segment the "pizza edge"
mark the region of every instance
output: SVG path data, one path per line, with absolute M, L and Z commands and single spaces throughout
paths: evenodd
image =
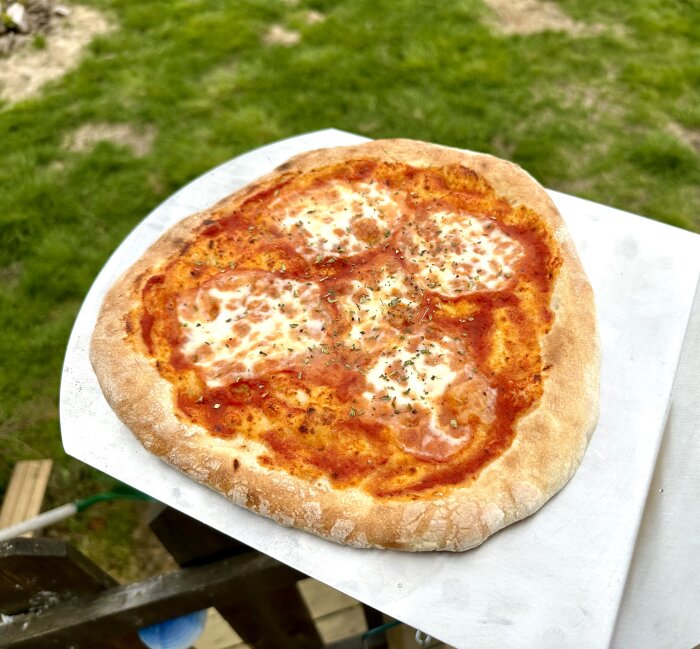
M 381 547 L 415 551 L 434 550 L 460 551 L 474 547 L 502 528 L 533 513 L 564 486 L 578 468 L 598 418 L 599 370 L 600 354 L 592 290 L 560 214 L 543 188 L 517 165 L 490 156 L 409 140 L 381 140 L 350 147 L 323 149 L 298 155 L 268 174 L 205 211 L 192 215 L 172 227 L 114 284 L 105 297 L 90 346 L 90 358 L 104 394 L 112 409 L 149 451 L 238 504 L 286 525 L 301 528 L 330 540 L 360 547 Z M 296 477 L 260 466 L 256 458 L 265 448 L 247 440 L 222 440 L 209 436 L 204 429 L 181 422 L 172 411 L 173 389 L 149 360 L 136 352 L 125 338 L 125 316 L 139 304 L 142 282 L 183 245 L 188 235 L 204 221 L 234 209 L 255 193 L 275 183 L 288 172 L 305 171 L 360 156 L 407 163 L 418 167 L 459 163 L 480 173 L 500 196 L 535 210 L 553 229 L 564 260 L 553 291 L 554 324 L 542 343 L 543 366 L 550 365 L 543 395 L 537 406 L 518 421 L 513 445 L 482 470 L 475 481 L 461 487 L 446 487 L 443 494 L 428 500 L 377 500 L 359 489 L 335 489 L 325 480 L 312 485 Z

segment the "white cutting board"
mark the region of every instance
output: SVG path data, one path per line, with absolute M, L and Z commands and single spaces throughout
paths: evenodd
M 347 548 L 275 523 L 237 507 L 149 454 L 120 422 L 104 400 L 88 360 L 88 344 L 102 297 L 115 279 L 169 226 L 191 213 L 207 207 L 297 153 L 316 148 L 357 143 L 365 138 L 331 129 L 287 139 L 235 158 L 193 181 L 159 206 L 126 238 L 99 274 L 79 313 L 68 345 L 61 386 L 60 412 L 63 441 L 67 453 L 240 540 L 384 612 L 457 647 L 602 648 L 609 645 L 669 405 L 669 397 L 700 269 L 700 236 L 557 192 L 550 192 L 569 227 L 593 285 L 597 299 L 603 352 L 601 418 L 582 466 L 567 487 L 535 515 L 496 534 L 479 548 L 460 554 L 440 553 L 417 554 Z

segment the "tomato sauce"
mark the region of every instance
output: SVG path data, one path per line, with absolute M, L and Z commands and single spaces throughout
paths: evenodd
M 186 374 L 188 389 L 178 389 L 177 408 L 181 416 L 220 437 L 251 436 L 264 444 L 267 450 L 258 460 L 311 480 L 325 477 L 338 487 L 360 485 L 378 498 L 408 497 L 470 480 L 512 444 L 518 419 L 536 404 L 542 393 L 543 371 L 539 343 L 554 319 L 549 306 L 552 286 L 561 262 L 553 237 L 537 214 L 523 207 L 513 208 L 473 172 L 458 166 L 441 169 L 417 169 L 401 165 L 362 160 L 340 167 L 325 168 L 305 176 L 287 175 L 277 184 L 254 193 L 234 212 L 204 221 L 195 240 L 159 274 L 145 282 L 139 316 L 141 338 L 163 376 L 177 385 Z M 197 364 L 182 353 L 183 325 L 178 319 L 178 305 L 191 288 L 227 273 L 233 275 L 256 269 L 285 280 L 318 285 L 322 307 L 331 323 L 324 328 L 325 342 L 306 352 L 303 361 L 219 386 L 211 386 Z M 428 407 L 374 396 L 367 406 L 371 386 L 367 377 L 380 353 L 363 337 L 358 341 L 351 337 L 346 305 L 357 284 L 376 288 L 378 277 L 399 276 L 412 297 L 399 299 L 395 309 L 387 309 L 387 321 L 398 339 L 441 345 L 464 356 L 464 363 L 451 361 L 458 384 L 480 377 L 489 387 L 477 396 L 492 409 L 492 419 L 476 412 L 468 418 L 462 413 L 464 402 L 451 387 L 436 399 L 446 450 L 434 454 L 409 451 L 401 446 L 400 422 L 425 428 L 430 413 Z M 440 211 L 472 214 L 488 233 L 496 227 L 519 246 L 510 278 L 498 278 L 496 288 L 471 290 L 453 296 L 420 284 L 420 255 L 413 250 L 409 235 Z M 313 190 L 321 193 L 329 183 L 365 184 L 389 194 L 399 207 L 400 220 L 384 230 L 375 222 L 382 217 L 359 219 L 354 234 L 368 248 L 352 256 L 331 250 L 310 259 L 299 252 L 294 231 L 288 232 L 270 215 L 284 211 L 288 194 Z M 398 374 L 413 360 L 398 364 Z M 441 252 L 439 240 L 430 245 Z

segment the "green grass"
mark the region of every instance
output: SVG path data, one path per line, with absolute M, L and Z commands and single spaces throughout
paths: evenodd
M 478 0 L 445 3 L 397 1 L 388 5 L 367 0 L 279 2 L 175 0 L 135 3 L 124 0 L 90 0 L 113 19 L 115 30 L 94 40 L 79 67 L 44 88 L 40 96 L 18 104 L 0 104 L 0 440 L 0 492 L 7 483 L 13 463 L 22 458 L 52 457 L 56 462 L 46 504 L 53 505 L 110 487 L 110 479 L 63 455 L 58 424 L 57 399 L 62 359 L 73 319 L 94 276 L 125 234 L 154 206 L 191 178 L 243 151 L 286 136 L 331 126 L 374 137 L 410 137 L 494 153 L 521 163 L 545 185 L 694 230 L 700 226 L 700 157 L 691 142 L 700 140 L 700 26 L 697 1 L 643 0 L 633 3 L 611 3 L 600 0 L 559 0 L 559 6 L 577 21 L 607 25 L 605 32 L 580 38 L 553 32 L 522 36 L 501 36 L 488 27 L 489 10 Z M 127 555 L 140 506 L 131 503 L 111 506 L 57 529 L 119 573 L 129 574 Z M 82 154 L 65 150 L 64 141 L 79 126 L 93 122 L 126 124 L 156 132 L 152 151 L 139 159 L 127 147 L 105 142 Z M 301 32 L 301 42 L 293 47 L 264 45 L 263 36 L 273 23 Z M 325 14 L 325 22 L 306 24 L 309 8 Z

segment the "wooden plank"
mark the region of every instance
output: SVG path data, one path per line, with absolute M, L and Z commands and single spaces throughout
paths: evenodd
M 365 623 L 362 631 L 380 626 L 386 621 L 384 616 L 381 612 L 366 605 L 346 595 L 319 581 L 310 578 L 299 582 L 297 586 L 319 627 L 319 618 L 355 606 L 360 607 L 364 614 Z M 388 645 L 383 635 L 373 639 L 372 649 L 387 649 Z M 324 634 L 323 628 L 319 628 L 323 639 L 326 643 L 331 642 Z
M 307 578 L 298 582 L 297 586 L 304 600 L 312 615 L 316 619 L 334 613 L 340 610 L 349 608 L 358 604 L 358 601 L 323 583 L 311 578 Z
M 285 583 L 286 577 L 281 569 L 283 565 L 267 556 L 258 554 L 236 556 L 203 566 L 183 569 L 173 573 L 157 576 L 145 581 L 110 589 L 96 595 L 79 597 L 56 604 L 39 615 L 17 615 L 12 621 L 0 626 L 0 645 L 5 649 L 55 649 L 68 646 L 99 646 L 99 641 L 119 634 L 129 629 L 144 627 L 194 611 L 206 608 L 218 602 L 241 606 L 247 598 L 248 589 L 240 587 L 262 579 L 270 583 Z
M 362 608 L 368 629 L 376 628 L 391 620 L 391 619 L 380 611 L 371 607 L 364 603 L 361 603 Z M 388 642 L 385 634 L 372 637 L 371 649 L 388 649 Z
M 114 579 L 86 557 L 66 542 L 58 539 L 41 538 L 37 539 L 17 538 L 0 543 L 0 613 L 11 615 L 26 611 L 32 603 L 36 603 L 40 593 L 44 592 L 60 597 L 78 593 L 92 593 L 118 585 Z
M 0 526 L 5 527 L 9 527 L 15 519 L 15 512 L 17 509 L 19 499 L 24 487 L 24 483 L 26 475 L 26 465 L 22 462 L 18 462 L 14 467 L 3 501 L 2 509 L 0 511 Z
M 275 583 L 268 582 L 263 575 L 256 583 L 241 588 L 245 591 L 245 605 L 228 606 L 216 605 L 217 609 L 245 643 L 257 649 L 276 649 L 281 646 L 290 649 L 319 649 L 322 645 L 322 640 L 305 604 L 294 584 L 307 576 L 277 561 L 280 568 L 280 575 L 285 575 L 283 582 L 279 580 Z M 260 555 L 257 551 L 172 508 L 165 508 L 148 524 L 165 547 L 181 565 L 195 565 L 233 554 Z
M 39 514 L 48 482 L 52 466 L 52 459 L 20 461 L 15 465 L 0 513 L 0 528 L 8 527 L 17 523 L 22 522 Z
M 294 578 L 279 586 L 269 583 L 264 578 L 251 585 L 246 593 L 245 606 L 227 606 L 217 605 L 217 609 L 245 642 L 256 649 L 277 649 L 281 647 L 288 649 L 321 649 L 323 643 L 317 629 L 295 587 Z
M 308 578 L 296 583 L 311 613 L 324 645 L 330 644 L 366 632 L 367 626 L 361 604 L 356 600 L 314 579 Z M 196 649 L 245 649 L 246 645 L 226 621 L 215 609 L 209 609 L 205 631 L 196 644 Z
M 155 513 L 148 525 L 166 549 L 180 566 L 185 567 L 204 564 L 251 550 L 250 547 L 210 527 L 175 509 L 163 505 Z
M 41 538 L 37 539 L 15 538 L 0 544 L 0 613 L 7 615 L 16 615 L 29 612 L 44 611 L 62 600 L 79 594 L 83 596 L 116 586 L 117 582 L 110 576 L 69 544 L 62 540 Z M 100 649 L 138 649 L 143 647 L 135 631 L 124 633 L 122 629 L 120 636 L 104 640 L 100 645 Z M 3 630 L 0 626 L 0 639 Z
M 316 624 L 325 645 L 350 637 L 354 637 L 367 631 L 367 626 L 362 608 L 358 603 L 353 606 L 333 612 L 316 619 Z
M 33 472 L 33 482 L 32 489 L 27 490 L 30 495 L 27 502 L 26 516 L 23 520 L 34 517 L 40 513 L 42 509 L 42 505 L 52 468 L 52 460 L 46 459 L 38 462 Z
M 241 639 L 215 608 L 212 607 L 207 610 L 207 618 L 204 631 L 200 637 L 196 642 L 195 649 L 231 649 L 232 647 L 247 648 Z

